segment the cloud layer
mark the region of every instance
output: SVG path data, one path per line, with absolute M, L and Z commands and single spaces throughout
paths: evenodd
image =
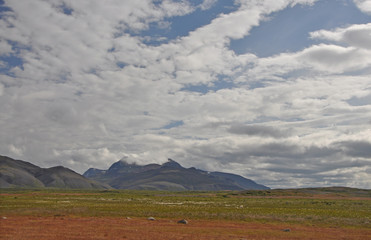
M 18 1 L 5 0 L 0 20 L 0 112 L 0 153 L 45 166 L 64 165 L 82 173 L 90 167 L 105 168 L 123 157 L 139 163 L 162 162 L 170 157 L 188 167 L 193 166 L 210 170 L 220 170 L 237 173 L 272 187 L 296 187 L 341 185 L 354 187 L 371 188 L 371 64 L 371 24 L 363 23 L 340 26 L 335 29 L 321 29 L 307 34 L 314 44 L 298 51 L 281 53 L 261 59 L 252 53 L 237 54 L 229 47 L 232 40 L 248 37 L 252 28 L 257 27 L 264 21 L 274 21 L 274 13 L 299 5 L 308 8 L 318 1 L 312 0 L 242 0 L 234 1 L 233 11 L 219 14 L 210 21 L 175 39 L 169 39 L 165 32 L 176 18 L 188 19 L 198 12 L 207 14 L 221 2 L 208 0 L 200 1 L 95 1 L 42 0 Z M 347 1 L 355 5 L 365 14 L 370 14 L 369 1 Z M 156 45 L 148 42 L 160 40 Z

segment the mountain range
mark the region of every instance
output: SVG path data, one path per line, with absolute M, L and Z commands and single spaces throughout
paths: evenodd
M 60 166 L 49 168 L 41 168 L 26 161 L 16 160 L 4 156 L 0 156 L 0 188 L 10 188 L 14 187 L 33 188 L 45 188 L 86 189 L 108 189 L 112 188 L 119 189 L 168 190 L 172 191 L 191 190 L 246 190 L 269 189 L 268 187 L 258 184 L 251 180 L 238 175 L 220 172 L 210 172 L 194 168 L 185 168 L 175 161 L 170 159 L 162 165 L 158 164 L 139 165 L 129 163 L 123 160 L 113 163 L 109 169 L 105 170 L 91 168 L 81 175 L 67 168 Z
M 73 171 L 67 168 L 60 166 L 49 168 L 41 168 L 26 161 L 16 160 L 4 156 L 0 156 L 0 188 L 10 188 L 14 187 L 31 188 L 46 188 L 44 187 L 52 188 L 75 189 L 107 189 L 112 188 L 108 185 L 104 184 L 88 179 Z
M 103 170 L 91 168 L 84 173 L 83 176 L 107 184 L 116 189 L 141 189 L 164 190 L 244 190 L 248 189 L 252 190 L 259 189 L 269 189 L 268 187 L 258 184 L 251 180 L 238 175 L 228 173 L 216 172 L 210 172 L 197 169 L 193 167 L 189 168 L 185 168 L 170 158 L 168 161 L 162 165 L 156 164 L 140 165 L 127 163 L 126 161 L 121 160 L 115 163 L 107 170 Z

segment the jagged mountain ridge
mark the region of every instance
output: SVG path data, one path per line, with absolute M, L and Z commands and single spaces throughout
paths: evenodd
M 163 190 L 243 190 L 268 189 L 268 187 L 258 184 L 251 180 L 238 175 L 228 173 L 216 172 L 209 172 L 193 168 L 185 168 L 175 161 L 169 158 L 168 161 L 162 165 L 156 164 L 140 165 L 127 163 L 126 161 L 121 160 L 115 163 L 107 170 L 96 169 L 92 168 L 86 171 L 83 175 L 88 178 L 107 184 L 114 188 L 121 189 L 140 189 Z
M 15 160 L 5 156 L 0 156 L 0 188 L 11 188 L 15 187 L 30 188 L 46 188 L 44 187 L 52 188 L 75 189 L 107 189 L 111 188 L 109 185 L 97 182 L 91 179 L 86 178 L 70 169 L 60 166 L 48 168 L 41 168 L 28 162 L 20 160 Z

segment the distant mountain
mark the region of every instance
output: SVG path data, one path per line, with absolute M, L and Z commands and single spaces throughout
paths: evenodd
M 247 179 L 239 175 L 227 173 L 219 172 L 211 172 L 210 174 L 214 176 L 215 176 L 228 179 L 235 182 L 237 185 L 246 190 L 256 190 L 271 189 L 263 185 L 258 184 L 253 181 L 249 179 Z M 255 188 L 252 188 L 252 186 L 255 186 Z
M 10 188 L 14 187 L 33 188 L 41 188 L 48 187 L 53 188 L 76 189 L 107 189 L 112 187 L 95 181 L 87 178 L 67 168 L 60 166 L 49 168 L 41 168 L 28 162 L 13 159 L 4 156 L 0 156 L 0 188 Z
M 170 159 L 162 165 L 156 164 L 140 165 L 128 163 L 122 160 L 115 163 L 107 170 L 103 170 L 91 168 L 84 173 L 83 176 L 67 168 L 60 166 L 49 168 L 41 168 L 26 161 L 16 160 L 4 156 L 0 156 L 0 188 L 10 188 L 14 187 L 33 188 L 43 188 L 47 187 L 52 188 L 75 189 L 107 189 L 111 188 L 122 189 L 172 190 L 243 190 L 268 189 L 268 187 L 258 184 L 251 180 L 238 175 L 220 172 L 209 172 L 193 168 L 184 168 L 178 163 Z
M 238 175 L 219 172 L 209 172 L 193 168 L 185 168 L 173 160 L 169 159 L 167 160 L 169 161 L 161 165 L 157 164 L 151 164 L 142 166 L 135 164 L 130 164 L 122 160 L 115 163 L 107 170 L 103 170 L 91 168 L 84 173 L 83 176 L 109 185 L 114 188 L 121 189 L 137 189 L 160 190 L 245 190 L 270 189 L 266 186 L 258 184 L 251 180 Z

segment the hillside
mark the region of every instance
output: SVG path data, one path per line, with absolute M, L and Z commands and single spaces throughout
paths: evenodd
M 109 186 L 84 177 L 77 173 L 67 168 L 60 166 L 49 168 L 41 168 L 28 162 L 13 159 L 4 156 L 0 156 L 0 188 L 11 188 L 15 187 L 30 188 L 43 188 L 47 187 L 51 188 L 74 189 L 105 189 L 110 188 Z
M 105 183 L 117 189 L 137 189 L 160 190 L 246 190 L 269 189 L 268 187 L 258 184 L 251 180 L 238 175 L 218 172 L 209 172 L 193 168 L 184 168 L 178 163 L 168 158 L 168 162 L 161 165 L 157 164 L 151 164 L 142 166 L 135 164 L 130 164 L 122 160 L 115 163 L 107 170 L 101 170 L 92 168 L 86 171 L 83 175 L 88 178 Z

